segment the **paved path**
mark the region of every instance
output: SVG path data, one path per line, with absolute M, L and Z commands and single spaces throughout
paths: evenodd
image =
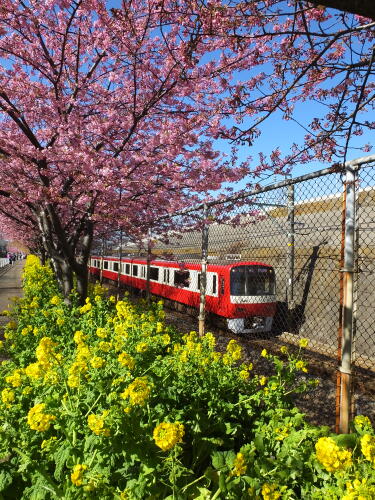
M 21 260 L 15 262 L 12 267 L 9 265 L 4 268 L 0 268 L 0 314 L 4 309 L 8 309 L 12 307 L 12 298 L 18 296 L 22 296 L 21 276 L 25 262 L 25 260 Z M 0 316 L 0 326 L 6 324 L 9 320 L 9 316 Z

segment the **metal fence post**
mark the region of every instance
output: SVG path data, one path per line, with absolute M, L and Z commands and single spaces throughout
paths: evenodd
M 204 204 L 203 211 L 202 243 L 201 250 L 201 264 L 200 287 L 200 293 L 199 316 L 198 318 L 199 322 L 199 336 L 203 336 L 205 332 L 205 307 L 206 297 L 207 275 L 208 246 L 208 226 L 207 221 L 208 213 L 208 209 L 206 204 Z
M 294 277 L 295 255 L 295 250 L 294 217 L 295 213 L 294 208 L 294 183 L 288 186 L 287 204 L 289 229 L 288 230 L 288 267 L 287 290 L 287 298 L 288 312 L 294 307 Z
M 347 433 L 349 429 L 351 402 L 351 383 L 352 373 L 351 369 L 352 359 L 353 323 L 353 284 L 354 262 L 355 222 L 355 171 L 348 166 L 346 169 L 346 188 L 345 227 L 344 260 L 343 279 L 344 286 L 342 319 L 343 325 L 342 351 L 340 371 L 341 375 L 340 411 L 339 430 L 342 433 Z
M 151 239 L 152 235 L 151 228 L 148 229 L 147 244 L 147 250 L 146 271 L 146 298 L 149 303 L 150 300 L 150 274 L 151 254 Z

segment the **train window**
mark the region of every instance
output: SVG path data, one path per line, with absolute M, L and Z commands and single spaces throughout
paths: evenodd
M 212 294 L 216 294 L 217 290 L 217 277 L 215 273 L 212 278 L 213 278 L 212 283 Z
M 141 266 L 141 275 L 144 279 L 146 276 L 146 266 Z
M 201 283 L 201 273 L 198 273 L 197 280 L 197 287 L 198 291 L 200 291 Z
M 108 269 L 108 266 L 109 262 L 108 261 L 104 261 L 104 269 Z
M 138 276 L 138 265 L 133 265 L 133 273 L 132 271 L 133 276 Z
M 113 270 L 114 272 L 118 272 L 119 270 L 119 264 L 116 262 L 114 262 L 113 265 Z
M 239 296 L 263 295 L 275 294 L 275 277 L 273 269 L 265 266 L 255 265 L 251 266 L 240 266 L 236 267 L 231 270 L 231 295 Z
M 130 275 L 130 264 L 127 263 L 126 266 L 125 273 L 128 275 Z
M 175 270 L 174 279 L 174 284 L 175 286 L 188 288 L 189 287 L 190 279 L 190 275 L 189 271 Z
M 159 268 L 155 267 L 150 267 L 150 279 L 153 280 L 158 281 L 159 279 Z

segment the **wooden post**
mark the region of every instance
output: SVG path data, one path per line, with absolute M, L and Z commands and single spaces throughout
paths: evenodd
M 151 240 L 152 234 L 151 229 L 150 227 L 148 231 L 147 244 L 147 251 L 146 272 L 146 297 L 148 304 L 150 301 L 150 273 L 151 253 Z
M 339 431 L 342 433 L 349 433 L 349 428 L 352 392 L 351 391 L 352 373 L 351 369 L 352 361 L 353 323 L 353 285 L 354 263 L 355 219 L 355 171 L 349 167 L 346 170 L 346 196 L 345 219 L 345 240 L 343 278 L 344 287 L 343 302 L 343 328 L 341 365 L 340 367 L 341 377 L 340 412 L 340 420 Z
M 117 300 L 121 299 L 120 298 L 120 292 L 121 280 L 121 276 L 122 268 L 121 270 L 122 250 L 122 235 L 123 237 L 122 227 L 120 230 L 120 235 L 119 254 L 119 264 L 117 280 Z

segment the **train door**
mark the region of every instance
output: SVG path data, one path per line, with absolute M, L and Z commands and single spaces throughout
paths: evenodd
M 227 308 L 228 304 L 226 286 L 226 281 L 227 283 L 226 277 L 224 273 L 219 273 L 218 276 L 218 299 L 217 314 L 223 316 L 227 315 Z

